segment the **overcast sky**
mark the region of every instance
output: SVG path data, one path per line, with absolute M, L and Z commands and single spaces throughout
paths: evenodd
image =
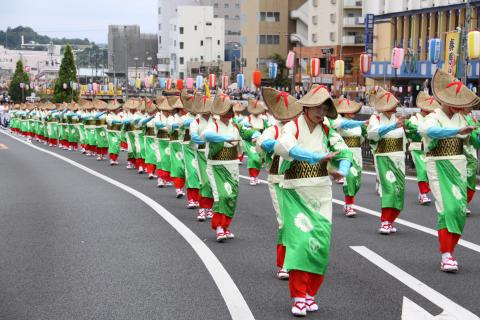
M 88 0 L 84 1 L 58 0 L 0 0 L 0 30 L 4 30 L 8 27 L 15 27 L 19 25 L 31 27 L 40 34 L 47 35 L 51 37 L 86 38 L 97 43 L 107 43 L 108 33 L 108 24 L 136 24 L 140 25 L 142 33 L 157 33 L 158 15 L 157 0 Z

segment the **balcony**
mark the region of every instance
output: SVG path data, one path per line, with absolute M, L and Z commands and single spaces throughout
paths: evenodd
M 362 9 L 362 1 L 360 0 L 343 0 L 343 5 L 344 9 Z
M 364 45 L 364 37 L 361 35 L 357 35 L 355 36 L 343 36 L 342 46 L 343 45 Z
M 291 19 L 295 20 L 297 19 L 301 21 L 306 25 L 309 25 L 310 23 L 309 19 L 309 15 L 307 11 L 302 9 L 306 6 L 303 6 L 296 10 L 292 10 L 290 14 Z
M 303 46 L 307 46 L 309 42 L 307 37 L 300 33 L 290 34 L 290 41 L 293 42 L 298 42 L 300 40 L 301 45 Z
M 344 17 L 343 26 L 345 28 L 364 28 L 364 21 L 363 17 Z

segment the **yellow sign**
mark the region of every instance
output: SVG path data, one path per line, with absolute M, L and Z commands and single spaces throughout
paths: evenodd
M 446 32 L 445 51 L 445 62 L 443 66 L 443 70 L 448 73 L 455 77 L 456 73 L 456 66 L 458 58 L 460 48 L 459 43 L 459 32 L 456 31 Z

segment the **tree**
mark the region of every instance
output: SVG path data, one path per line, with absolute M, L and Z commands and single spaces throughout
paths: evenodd
M 273 81 L 273 86 L 278 87 L 289 87 L 290 85 L 290 81 L 288 78 L 288 70 L 286 66 L 285 58 L 280 55 L 281 54 L 275 53 L 268 58 L 272 61 L 272 62 L 277 63 L 278 67 L 277 72 L 277 76 Z
M 9 86 L 9 90 L 8 91 L 9 95 L 14 102 L 23 102 L 26 96 L 30 95 L 30 88 L 27 89 L 27 85 L 30 86 L 29 76 L 24 70 L 23 62 L 21 60 L 17 60 L 16 69 L 13 76 Z M 24 88 L 21 88 L 21 84 L 23 84 Z
M 53 101 L 57 103 L 77 101 L 78 99 L 78 92 L 73 90 L 72 83 L 76 82 L 76 68 L 72 50 L 71 46 L 68 44 L 65 49 L 64 55 L 60 66 L 59 75 L 55 82 L 54 93 Z

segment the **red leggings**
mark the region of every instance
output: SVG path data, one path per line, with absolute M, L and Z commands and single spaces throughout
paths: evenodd
M 145 160 L 141 158 L 136 158 L 135 161 L 135 165 L 136 169 L 139 169 L 140 167 L 145 168 Z
M 115 161 L 119 160 L 118 159 L 118 154 L 116 154 L 110 153 L 109 156 L 110 160 Z
M 426 194 L 430 192 L 430 190 L 429 183 L 427 182 L 418 182 L 419 193 L 420 192 L 422 194 Z
M 97 154 L 100 155 L 106 155 L 108 150 L 108 148 L 102 148 L 98 147 L 96 148 L 97 150 Z
M 308 272 L 297 270 L 289 270 L 289 283 L 290 293 L 292 298 L 305 298 L 307 294 L 312 297 L 316 295 L 324 279 L 323 275 L 316 274 Z
M 86 150 L 91 152 L 96 153 L 97 151 L 97 147 L 93 145 L 88 145 L 87 143 L 86 148 Z
M 211 226 L 214 231 L 215 229 L 216 231 L 217 227 L 221 227 L 225 230 L 228 229 L 232 219 L 223 214 L 214 212 L 213 215 L 213 217 L 211 221 Z
M 470 203 L 472 200 L 475 194 L 476 190 L 473 190 L 469 188 L 467 188 L 467 203 Z
M 201 196 L 200 197 L 199 202 L 200 208 L 205 209 L 211 209 L 213 206 L 214 200 L 213 198 L 209 198 Z
M 345 203 L 346 205 L 350 205 L 354 204 L 354 200 L 355 200 L 354 196 L 347 196 L 346 194 L 345 199 Z
M 128 149 L 128 145 L 127 142 L 122 141 L 120 145 L 122 149 Z
M 162 179 L 168 182 L 172 181 L 172 179 L 170 175 L 170 172 L 159 169 L 157 171 L 157 176 Z
M 395 223 L 394 222 L 399 215 L 400 213 L 400 211 L 396 209 L 392 208 L 382 208 L 381 219 L 382 222 L 387 221 L 391 223 Z
M 277 267 L 282 268 L 283 268 L 286 251 L 286 247 L 285 246 L 281 244 L 277 244 L 277 256 L 276 261 Z
M 442 254 L 448 252 L 453 253 L 456 246 L 461 236 L 462 235 L 451 233 L 446 229 L 441 229 L 439 230 L 438 231 L 438 235 L 440 246 L 440 251 Z
M 258 177 L 260 170 L 259 170 L 255 168 L 249 168 L 249 173 L 250 177 Z
M 172 177 L 172 180 L 175 188 L 178 189 L 183 189 L 183 188 L 185 184 L 185 179 L 183 178 Z
M 58 143 L 58 139 L 53 139 L 49 138 L 48 140 L 49 144 L 57 145 Z
M 199 202 L 200 198 L 199 189 L 195 188 L 187 188 L 187 200 L 190 201 Z
M 146 170 L 148 174 L 153 174 L 155 173 L 156 165 L 154 164 L 149 164 L 151 163 L 147 164 L 146 165 Z

